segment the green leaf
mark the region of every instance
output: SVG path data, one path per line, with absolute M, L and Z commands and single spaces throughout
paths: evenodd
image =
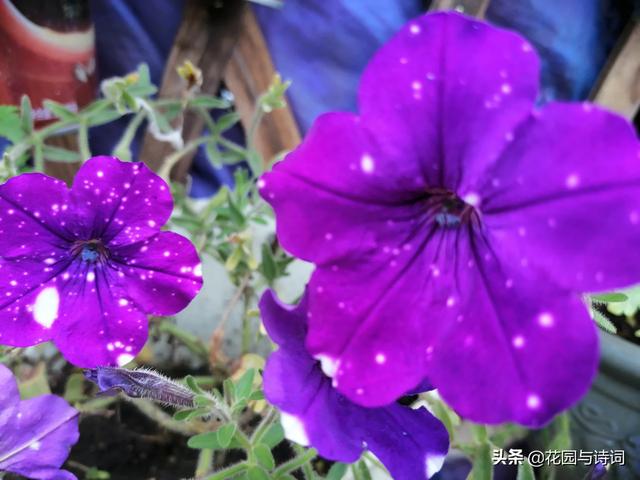
M 218 442 L 222 448 L 227 448 L 231 442 L 232 439 L 236 433 L 237 429 L 237 425 L 234 423 L 230 423 L 224 425 L 219 428 L 216 432 Z
M 275 466 L 275 461 L 272 453 L 270 447 L 264 444 L 258 444 L 253 449 L 253 454 L 260 465 L 261 465 L 268 470 L 272 470 Z
M 204 394 L 205 392 L 201 389 L 196 380 L 193 376 L 189 375 L 187 375 L 184 380 L 184 381 L 188 388 L 192 390 L 194 392 L 200 394 Z
M 7 139 L 13 144 L 15 144 L 25 137 L 25 133 L 22 128 L 21 123 L 21 117 L 17 108 L 17 107 L 10 105 L 0 105 L 0 137 L 3 137 Z
M 80 156 L 78 152 L 65 149 L 45 144 L 43 147 L 43 155 L 45 159 L 55 162 L 64 163 L 73 163 L 78 162 L 81 160 Z
M 45 363 L 39 363 L 32 373 L 30 377 L 19 384 L 19 390 L 21 398 L 24 400 L 51 393 Z
M 231 112 L 221 116 L 216 123 L 216 129 L 215 134 L 219 134 L 229 129 L 235 125 L 240 119 L 239 114 L 235 112 Z
M 572 446 L 570 427 L 570 419 L 569 414 L 563 413 L 555 418 L 551 426 L 553 436 L 546 448 L 549 450 L 569 450 Z
M 189 101 L 188 104 L 191 107 L 199 107 L 207 109 L 225 109 L 231 107 L 231 103 L 224 99 L 217 97 L 209 95 L 202 95 L 194 98 Z
M 265 444 L 271 448 L 273 448 L 284 440 L 284 432 L 283 428 L 279 422 L 272 424 L 262 437 L 261 441 Z
M 225 263 L 225 267 L 227 271 L 234 271 L 240 262 L 242 258 L 243 251 L 241 247 L 237 247 L 227 259 Z
M 215 140 L 211 140 L 205 144 L 205 150 L 207 157 L 209 161 L 214 167 L 218 168 L 223 164 L 222 160 L 222 156 L 220 151 Z
M 357 464 L 354 465 L 353 470 L 356 480 L 372 480 L 372 477 L 369 468 L 367 464 L 364 460 L 360 460 Z
M 88 126 L 92 127 L 94 126 L 98 126 L 109 123 L 123 116 L 123 113 L 111 108 L 107 109 L 101 110 L 91 114 L 88 119 Z
M 206 415 L 210 412 L 208 408 L 198 407 L 198 408 L 182 410 L 179 411 L 174 414 L 173 418 L 178 421 L 188 421 L 192 419 L 197 417 Z
M 248 155 L 237 152 L 229 150 L 224 151 L 220 152 L 220 163 L 224 165 L 231 165 L 239 163 L 240 161 L 244 161 L 247 156 Z
M 86 471 L 85 476 L 85 480 L 108 480 L 111 478 L 109 472 L 100 470 L 95 467 L 91 467 Z
M 341 480 L 345 474 L 348 468 L 347 464 L 336 462 L 331 467 L 328 472 L 326 476 L 326 480 Z
M 246 473 L 246 478 L 249 480 L 270 480 L 269 476 L 263 469 L 258 466 L 253 465 L 249 467 Z
M 492 480 L 493 476 L 492 459 L 492 448 L 489 443 L 485 443 L 478 448 L 476 454 L 473 459 L 473 468 L 467 480 Z
M 604 330 L 612 334 L 616 334 L 617 330 L 616 326 L 605 316 L 595 308 L 590 307 L 589 309 L 593 319 L 594 319 L 598 326 Z
M 524 463 L 519 465 L 516 480 L 536 480 L 535 477 L 534 470 L 530 463 L 525 459 Z
M 190 448 L 197 449 L 218 449 L 222 448 L 218 440 L 217 436 L 217 432 L 206 432 L 192 437 L 188 440 L 187 444 Z
M 623 293 L 618 293 L 614 292 L 612 293 L 608 293 L 591 295 L 591 299 L 594 301 L 606 303 L 611 303 L 624 302 L 628 300 L 628 296 Z
M 21 99 L 21 104 L 20 111 L 21 129 L 29 135 L 33 130 L 33 119 L 32 108 L 30 100 L 27 95 L 23 95 Z
M 259 390 L 252 392 L 250 396 L 248 398 L 249 401 L 256 401 L 263 400 L 265 399 L 264 392 Z
M 70 375 L 65 385 L 64 396 L 65 400 L 70 403 L 78 402 L 86 399 L 86 395 L 84 393 L 84 375 L 81 373 L 75 373 Z
M 256 370 L 250 367 L 236 382 L 235 386 L 236 398 L 239 400 L 246 400 L 252 392 L 253 388 L 253 383 L 255 376 Z
M 76 120 L 78 116 L 76 113 L 70 110 L 64 105 L 60 103 L 56 102 L 52 100 L 43 100 L 43 106 L 55 115 L 58 119 L 72 121 Z
M 231 198 L 229 198 L 228 205 L 230 217 L 233 222 L 240 227 L 244 226 L 245 221 L 245 217 L 235 204 Z
M 265 243 L 262 247 L 262 261 L 260 266 L 260 270 L 263 275 L 269 284 L 271 285 L 275 279 L 277 275 L 277 265 L 276 265 L 272 250 L 269 244 Z
M 235 397 L 235 386 L 233 382 L 229 377 L 223 381 L 223 396 L 225 400 L 228 404 L 233 404 Z
M 247 406 L 247 401 L 248 400 L 244 399 L 235 403 L 235 405 L 233 406 L 231 411 L 233 416 L 241 414 L 246 408 Z
M 205 395 L 195 395 L 194 400 L 195 404 L 200 407 L 204 407 L 212 405 L 212 399 Z

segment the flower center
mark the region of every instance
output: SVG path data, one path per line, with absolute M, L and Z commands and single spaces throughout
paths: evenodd
M 478 218 L 476 210 L 472 204 L 466 202 L 455 193 L 444 189 L 434 189 L 428 191 L 427 205 L 428 211 L 433 217 L 434 221 L 441 227 L 446 228 L 456 228 L 473 220 Z
M 79 256 L 83 262 L 92 263 L 104 262 L 109 256 L 109 250 L 103 245 L 102 240 L 94 239 L 87 241 L 79 241 L 74 244 L 72 248 L 72 252 L 75 256 Z

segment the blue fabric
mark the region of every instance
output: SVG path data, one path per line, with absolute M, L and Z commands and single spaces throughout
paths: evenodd
M 530 40 L 536 47 L 542 58 L 542 102 L 554 99 L 569 99 L 573 100 L 586 99 L 598 76 L 623 26 L 628 8 L 623 7 L 620 2 L 613 0 L 492 0 L 487 11 L 487 19 L 493 23 L 518 31 Z
M 420 14 L 422 2 L 415 0 L 371 0 L 364 2 L 345 0 L 324 1 L 320 0 L 286 0 L 284 8 L 278 10 L 259 6 L 255 10 L 276 67 L 283 77 L 293 81 L 289 93 L 290 104 L 301 129 L 304 133 L 318 115 L 329 110 L 344 110 L 353 111 L 357 108 L 355 95 L 360 75 L 369 60 L 378 48 L 398 30 L 407 20 Z
M 315 117 L 328 110 L 355 110 L 358 80 L 367 62 L 378 48 L 407 20 L 420 14 L 426 2 L 419 0 L 285 0 L 284 8 L 277 10 L 259 6 L 255 9 L 276 67 L 285 78 L 294 81 L 288 95 L 293 111 L 303 133 L 308 129 Z M 640 8 L 640 0 L 492 0 L 487 15 L 491 22 L 522 32 L 538 49 L 543 59 L 543 99 L 582 99 L 586 97 L 633 7 Z M 181 20 L 185 0 L 91 0 L 92 16 L 96 27 L 98 68 L 100 78 L 127 74 L 143 62 L 148 63 L 153 83 L 159 84 L 173 41 Z M 232 182 L 230 168 L 213 169 L 202 151 L 198 151 L 193 165 L 191 195 L 200 197 L 212 194 L 223 184 Z M 109 153 L 128 122 L 120 121 L 92 130 L 91 135 L 92 151 L 97 154 Z M 133 145 L 133 154 L 138 155 L 140 134 Z M 242 133 L 237 130 L 233 133 L 234 141 L 242 141 Z

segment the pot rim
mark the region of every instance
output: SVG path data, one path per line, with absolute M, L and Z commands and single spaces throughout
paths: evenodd
M 600 343 L 600 370 L 622 382 L 640 388 L 640 346 L 635 344 L 616 335 L 599 329 Z

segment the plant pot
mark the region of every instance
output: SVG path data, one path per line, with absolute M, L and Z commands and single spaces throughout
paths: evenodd
M 640 347 L 617 336 L 601 331 L 600 336 L 601 359 L 598 375 L 588 394 L 571 412 L 571 432 L 574 449 L 586 451 L 603 450 L 624 450 L 625 465 L 612 465 L 608 479 L 623 480 L 640 479 Z

